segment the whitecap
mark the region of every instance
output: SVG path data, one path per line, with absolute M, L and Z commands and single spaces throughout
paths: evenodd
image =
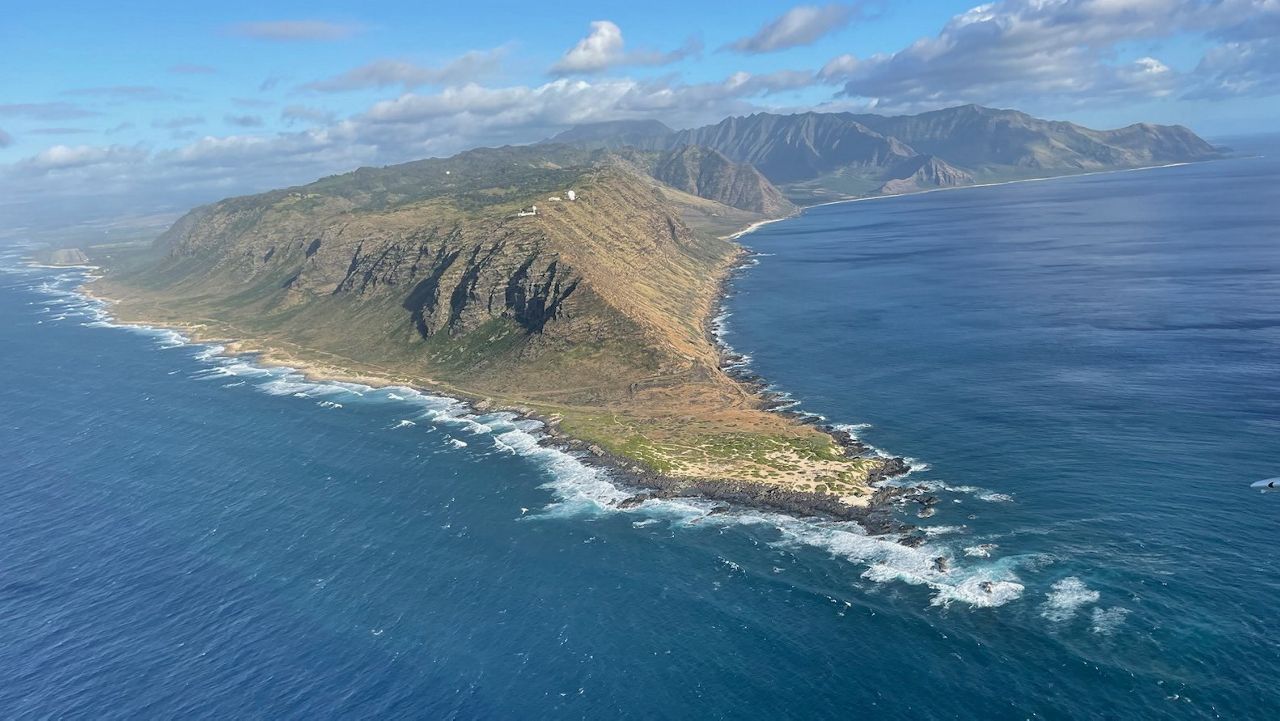
M 862 578 L 879 583 L 898 582 L 928 587 L 934 593 L 930 604 L 944 607 L 959 602 L 974 607 L 996 607 L 1010 602 L 1022 596 L 1024 586 L 1013 570 L 1022 559 L 1013 557 L 989 564 L 970 567 L 953 564 L 946 549 L 929 542 L 913 549 L 897 542 L 895 537 L 868 535 L 862 527 L 852 522 L 822 522 L 799 520 L 777 515 L 776 522 L 783 537 L 780 543 L 787 544 L 799 543 L 824 549 L 833 555 L 867 566 Z M 939 558 L 947 559 L 945 563 L 938 563 Z
M 1126 619 L 1131 610 L 1121 607 L 1113 607 L 1108 609 L 1096 608 L 1092 611 L 1091 631 L 1096 634 L 1112 635 Z
M 1059 580 L 1052 585 L 1050 592 L 1046 594 L 1046 601 L 1042 607 L 1041 615 L 1048 620 L 1055 622 L 1063 622 L 1072 619 L 1082 606 L 1095 603 L 1100 599 L 1100 593 L 1095 590 L 1088 588 L 1086 584 L 1077 577 L 1072 576 Z
M 986 543 L 973 546 L 965 547 L 963 550 L 966 556 L 982 558 L 986 558 L 990 557 L 992 551 L 999 547 L 997 544 Z

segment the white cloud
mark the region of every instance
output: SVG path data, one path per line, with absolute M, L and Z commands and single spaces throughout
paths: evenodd
M 843 82 L 846 95 L 873 99 L 880 107 L 909 109 L 967 102 L 1010 104 L 1034 103 L 1048 98 L 1060 104 L 1101 98 L 1151 99 L 1171 95 L 1181 78 L 1156 58 L 1145 57 L 1132 61 L 1117 61 L 1127 43 L 1168 37 L 1189 30 L 1205 31 L 1239 22 L 1260 4 L 1276 4 L 1277 0 L 1223 0 L 1214 3 L 1197 0 L 1004 0 L 973 8 L 950 19 L 936 36 L 921 38 L 899 51 L 859 58 L 846 54 L 833 59 L 819 73 L 828 82 Z
M 819 72 L 818 75 L 822 79 L 830 81 L 839 81 L 852 75 L 858 65 L 858 59 L 851 54 L 842 54 L 827 62 Z
M 454 84 L 473 81 L 497 71 L 508 50 L 506 46 L 485 50 L 472 50 L 437 68 L 424 67 L 405 60 L 380 59 L 333 77 L 305 84 L 303 88 L 324 92 L 338 92 L 371 88 L 381 88 L 398 85 L 407 90 L 434 84 Z
M 812 82 L 812 73 L 785 71 L 763 74 L 736 73 L 718 82 L 683 84 L 667 78 L 642 82 L 627 78 L 593 80 L 560 78 L 535 86 L 485 87 L 472 82 L 431 93 L 411 93 L 377 103 L 351 118 L 334 121 L 322 110 L 301 106 L 286 106 L 282 118 L 315 126 L 292 132 L 200 137 L 178 148 L 152 151 L 137 146 L 58 147 L 0 168 L 0 207 L 22 206 L 30 211 L 37 205 L 46 208 L 46 216 L 68 221 L 66 197 L 78 198 L 75 209 L 91 207 L 78 200 L 96 198 L 95 209 L 121 212 L 152 210 L 159 206 L 180 208 L 230 195 L 301 183 L 364 165 L 382 165 L 433 156 L 446 156 L 471 147 L 537 141 L 579 122 L 656 117 L 683 127 L 713 122 L 727 115 L 759 111 L 756 99 Z
M 1280 40 L 1271 38 L 1227 42 L 1208 51 L 1192 74 L 1192 85 L 1183 97 L 1194 100 L 1219 100 L 1232 97 L 1247 96 L 1259 97 L 1280 94 Z
M 702 48 L 700 41 L 692 39 L 673 51 L 663 52 L 649 50 L 627 51 L 621 29 L 608 19 L 590 22 L 590 31 L 551 68 L 552 74 L 561 75 L 598 73 L 614 67 L 630 65 L 656 66 L 670 64 L 699 53 Z
M 962 102 L 1018 105 L 1042 100 L 1109 103 L 1182 96 L 1207 99 L 1273 93 L 1280 85 L 1277 31 L 1280 0 L 1003 0 L 956 15 L 938 33 L 893 52 L 867 57 L 840 55 L 815 72 L 804 69 L 757 73 L 739 72 L 708 82 L 687 82 L 674 75 L 643 80 L 625 77 L 561 77 L 536 85 L 483 85 L 474 78 L 489 68 L 488 59 L 468 54 L 434 69 L 403 61 L 378 61 L 319 83 L 355 87 L 395 87 L 406 91 L 344 119 L 310 105 L 288 105 L 279 115 L 293 131 L 195 138 L 178 148 L 153 150 L 138 146 L 56 146 L 0 168 L 0 210 L 46 208 L 46 216 L 61 221 L 90 204 L 117 212 L 167 206 L 176 209 L 230 195 L 295 184 L 362 165 L 379 165 L 450 154 L 474 146 L 535 141 L 577 123 L 654 117 L 681 128 L 761 110 L 796 112 L 815 107 L 790 93 L 820 83 L 842 87 L 844 94 L 817 107 L 822 110 L 914 110 Z M 686 50 L 666 53 L 628 50 L 616 25 L 601 20 L 558 64 L 561 74 L 593 73 L 628 64 L 660 65 Z M 1217 44 L 1194 71 L 1181 73 L 1162 62 L 1157 41 L 1177 33 L 1195 33 Z M 91 116 L 94 112 L 70 103 L 0 103 L 0 117 L 47 120 Z M 33 131 L 20 127 L 26 141 Z
M 39 174 L 97 166 L 127 164 L 145 159 L 147 152 L 141 148 L 117 145 L 107 146 L 95 146 L 85 145 L 77 146 L 55 145 L 27 159 L 19 161 L 18 165 L 24 169 Z
M 750 54 L 773 52 L 804 45 L 808 45 L 848 24 L 858 11 L 857 5 L 831 4 L 826 6 L 804 5 L 795 7 L 761 27 L 755 34 L 741 38 L 727 45 L 727 49 Z

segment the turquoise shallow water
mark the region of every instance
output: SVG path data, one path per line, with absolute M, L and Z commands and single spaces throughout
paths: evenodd
M 621 513 L 606 505 L 627 492 L 567 456 L 535 446 L 536 426 L 401 389 L 309 383 L 286 370 L 264 370 L 162 332 L 113 328 L 73 292 L 78 272 L 22 268 L 10 251 L 0 278 L 0 548 L 0 717 L 15 718 L 259 717 L 592 718 L 790 718 L 1265 717 L 1279 705 L 1280 640 L 1269 622 L 1280 582 L 1274 554 L 1280 496 L 1249 492 L 1248 481 L 1276 474 L 1280 412 L 1280 165 L 1268 157 L 823 207 L 744 238 L 760 255 L 734 282 L 725 338 L 807 410 L 850 425 L 874 445 L 919 459 L 907 482 L 928 484 L 944 501 L 925 525 L 933 535 L 921 550 L 866 536 L 855 527 L 748 511 L 707 518 L 705 502 L 659 502 Z M 950 572 L 932 568 L 938 554 L 953 559 Z

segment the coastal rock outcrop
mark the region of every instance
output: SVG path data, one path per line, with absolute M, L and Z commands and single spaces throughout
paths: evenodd
M 919 155 L 905 160 L 891 171 L 894 177 L 882 185 L 878 191 L 882 194 L 896 194 L 936 188 L 953 187 L 974 183 L 974 177 L 969 173 L 959 169 L 933 155 Z

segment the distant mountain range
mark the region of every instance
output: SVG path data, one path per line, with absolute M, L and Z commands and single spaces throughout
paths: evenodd
M 1067 122 L 1042 120 L 1021 112 L 968 105 L 908 116 L 887 116 L 845 113 L 761 114 L 728 118 L 713 125 L 677 131 L 653 120 L 599 123 L 575 127 L 546 141 L 584 148 L 618 150 L 625 148 L 661 152 L 692 146 L 714 151 L 735 163 L 748 163 L 799 203 L 833 197 L 899 193 L 984 182 L 1197 161 L 1218 157 L 1219 151 L 1185 127 L 1137 124 L 1114 130 L 1095 130 Z

